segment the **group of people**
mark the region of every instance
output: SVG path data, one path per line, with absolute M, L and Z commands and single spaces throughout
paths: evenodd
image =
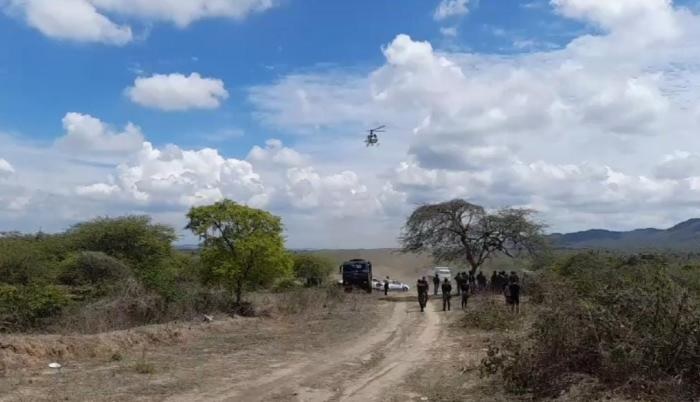
M 492 290 L 496 292 L 502 292 L 505 297 L 506 303 L 511 307 L 511 311 L 519 313 L 520 295 L 521 286 L 519 277 L 515 271 L 511 271 L 510 275 L 506 275 L 505 271 L 498 272 L 494 272 L 492 276 L 490 285 Z M 487 278 L 480 270 L 476 276 L 472 273 L 460 272 L 455 276 L 456 288 L 456 295 L 461 297 L 461 309 L 467 308 L 468 299 L 472 294 L 478 291 L 482 291 L 488 288 Z M 437 275 L 433 277 L 433 287 L 434 295 L 437 296 L 439 290 L 441 291 L 443 303 L 443 311 L 451 311 L 451 300 L 453 288 L 449 277 L 441 280 Z M 429 283 L 425 276 L 418 280 L 416 285 L 422 312 L 425 306 L 422 300 L 426 300 L 429 293 Z

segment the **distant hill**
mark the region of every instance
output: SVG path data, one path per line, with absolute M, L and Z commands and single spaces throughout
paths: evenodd
M 556 248 L 587 249 L 636 250 L 649 249 L 683 251 L 700 251 L 700 219 L 690 219 L 665 230 L 652 228 L 640 229 L 629 231 L 612 231 L 597 229 L 565 234 L 556 233 L 548 236 L 551 242 Z

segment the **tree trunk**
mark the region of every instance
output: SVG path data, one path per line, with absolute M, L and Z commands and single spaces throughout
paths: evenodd
M 237 306 L 240 306 L 242 299 L 243 286 L 243 282 L 240 278 L 237 282 L 235 291 L 236 303 Z

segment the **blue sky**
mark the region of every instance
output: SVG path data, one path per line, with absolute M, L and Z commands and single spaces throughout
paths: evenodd
M 331 66 L 340 66 L 368 70 L 381 64 L 384 58 L 379 50 L 401 32 L 438 46 L 490 53 L 507 53 L 523 51 L 512 46 L 517 39 L 551 43 L 563 47 L 582 26 L 557 17 L 547 3 L 527 1 L 511 2 L 504 8 L 502 2 L 480 1 L 464 18 L 449 18 L 443 25 L 432 18 L 438 1 L 414 0 L 402 1 L 400 6 L 393 0 L 378 0 L 350 2 L 313 0 L 309 1 L 286 0 L 270 11 L 238 22 L 219 18 L 196 22 L 184 29 L 170 24 L 133 20 L 135 30 L 141 38 L 126 46 L 106 46 L 100 43 L 79 43 L 47 37 L 7 14 L 0 17 L 0 37 L 4 39 L 0 54 L 0 123 L 3 130 L 21 133 L 32 138 L 52 141 L 60 132 L 59 121 L 68 110 L 79 110 L 118 125 L 131 121 L 141 126 L 155 144 L 175 143 L 193 146 L 213 145 L 204 137 L 236 128 L 245 131 L 246 136 L 221 144 L 214 144 L 231 156 L 245 156 L 252 144 L 261 144 L 266 138 L 259 133 L 270 132 L 252 117 L 253 110 L 246 97 L 247 88 L 275 81 L 286 74 Z M 224 80 L 231 96 L 217 111 L 190 111 L 186 113 L 167 113 L 145 109 L 131 103 L 121 92 L 139 75 L 195 72 Z M 443 27 L 459 27 L 456 38 L 445 38 L 439 31 Z M 293 141 L 282 131 L 274 131 L 274 135 Z
M 187 208 L 226 197 L 282 215 L 291 245 L 302 247 L 365 247 L 394 245 L 403 220 L 416 204 L 460 197 L 493 208 L 509 206 L 536 208 L 551 230 L 566 231 L 597 227 L 624 229 L 643 226 L 666 226 L 700 213 L 694 201 L 700 191 L 700 141 L 696 136 L 700 115 L 696 86 L 700 83 L 699 21 L 697 0 L 519 0 L 373 0 L 346 2 L 323 0 L 0 0 L 0 230 L 59 230 L 91 216 L 148 213 L 157 220 L 182 228 Z M 375 123 L 390 126 L 379 148 L 365 148 L 362 131 Z

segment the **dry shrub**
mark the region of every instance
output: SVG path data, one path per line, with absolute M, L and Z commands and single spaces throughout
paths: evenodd
M 492 349 L 483 364 L 487 373 L 499 372 L 513 391 L 533 391 L 536 396 L 545 397 L 557 395 L 579 381 L 582 376 L 591 377 L 607 390 L 617 389 L 629 395 L 662 400 L 680 396 L 691 399 L 700 396 L 700 315 L 697 295 L 675 279 L 674 269 L 657 259 L 626 258 L 585 254 L 572 257 L 549 272 L 543 280 L 548 286 L 539 290 L 535 298 L 543 303 L 527 339 L 506 342 L 497 349 Z
M 283 315 L 295 315 L 323 311 L 331 311 L 337 304 L 345 301 L 347 297 L 338 286 L 328 286 L 317 288 L 297 288 L 284 293 L 277 294 L 273 302 L 274 306 L 272 307 L 276 313 Z
M 522 325 L 522 316 L 511 312 L 508 306 L 503 302 L 499 302 L 492 298 L 490 298 L 475 306 L 468 307 L 464 317 L 461 322 L 465 328 L 475 328 L 488 331 L 516 329 Z

